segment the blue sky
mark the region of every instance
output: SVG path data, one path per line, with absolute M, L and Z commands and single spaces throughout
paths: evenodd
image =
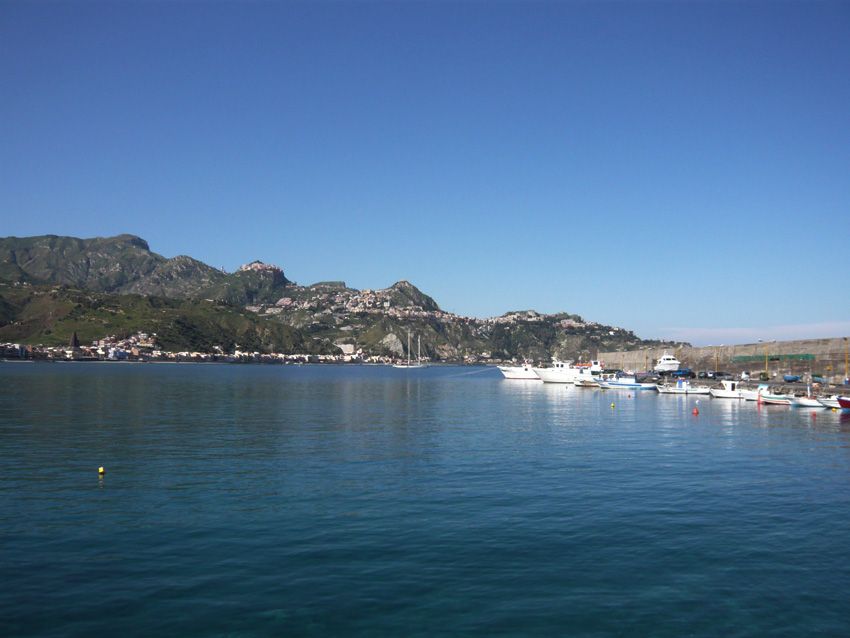
M 850 334 L 850 295 L 840 289 L 850 267 L 850 4 L 822 2 L 409 3 L 0 2 L 0 235 L 68 234 L 85 237 L 135 232 L 166 257 L 184 253 L 229 270 L 256 258 L 278 264 L 298 283 L 343 278 L 350 286 L 377 288 L 407 278 L 453 313 L 487 317 L 515 309 L 560 310 L 635 330 L 639 335 L 713 344 Z

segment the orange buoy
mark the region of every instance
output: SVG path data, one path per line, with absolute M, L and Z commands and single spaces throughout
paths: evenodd
M 692 411 L 692 413 L 694 416 L 698 416 L 699 414 L 699 409 L 696 407 L 694 407 Z

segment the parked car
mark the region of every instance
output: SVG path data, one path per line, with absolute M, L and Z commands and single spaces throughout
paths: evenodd
M 728 373 L 720 371 L 704 371 L 699 373 L 698 378 L 717 379 L 730 379 L 733 377 Z
M 696 378 L 696 373 L 687 368 L 671 371 L 671 377 L 678 378 Z

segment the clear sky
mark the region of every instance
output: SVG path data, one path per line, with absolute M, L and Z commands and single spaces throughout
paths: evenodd
M 850 3 L 844 2 L 521 2 L 216 3 L 194 2 L 0 2 L 0 235 L 102 236 L 128 232 L 142 236 L 162 255 L 188 254 L 229 271 L 255 258 L 280 265 L 299 284 L 338 278 L 357 288 L 379 288 L 407 278 L 453 313 L 487 317 L 515 309 L 574 312 L 592 320 L 633 329 L 638 335 L 713 344 L 850 334 L 850 258 Z

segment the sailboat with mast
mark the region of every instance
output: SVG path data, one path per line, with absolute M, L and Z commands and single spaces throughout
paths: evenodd
M 406 363 L 393 364 L 393 368 L 406 369 L 414 369 L 427 367 L 421 363 L 421 341 L 419 335 L 417 335 L 417 357 L 416 362 L 411 362 L 411 334 L 408 330 L 407 359 Z

